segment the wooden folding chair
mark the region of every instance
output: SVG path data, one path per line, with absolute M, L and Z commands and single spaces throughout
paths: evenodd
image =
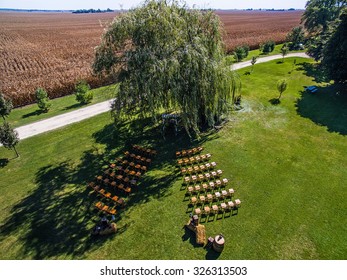
M 207 191 L 209 187 L 207 183 L 203 183 L 202 186 L 203 190 L 206 192 Z
M 104 190 L 103 188 L 98 191 L 101 195 L 104 195 L 106 191 L 105 192 L 105 188 Z
M 205 165 L 201 165 L 199 166 L 200 170 L 201 171 L 203 171 L 201 172 L 205 171 L 206 167 Z
M 214 214 L 218 214 L 219 210 L 219 207 L 218 206 L 214 204 L 213 206 L 212 204 L 212 210 Z
M 209 215 L 211 211 L 210 207 L 208 206 L 204 206 L 204 213 L 205 215 Z
M 200 185 L 196 185 L 195 188 L 195 190 L 197 193 L 200 192 L 201 188 Z
M 241 202 L 240 199 L 235 199 L 234 204 L 235 202 L 235 207 L 238 208 L 242 207 L 241 206 Z
M 108 209 L 107 212 L 107 213 L 111 215 L 115 215 L 117 212 L 118 211 L 114 208 L 110 208 L 112 209 Z
M 103 203 L 99 201 L 94 205 L 97 209 L 101 210 L 103 206 Z
M 195 208 L 194 212 L 196 216 L 197 215 L 200 216 L 201 214 L 201 209 L 199 208 Z
M 194 188 L 195 187 L 189 186 L 187 189 L 188 194 L 190 194 L 190 195 L 195 191 Z
M 111 193 L 109 192 L 107 192 L 103 195 L 107 198 L 110 198 L 111 197 Z

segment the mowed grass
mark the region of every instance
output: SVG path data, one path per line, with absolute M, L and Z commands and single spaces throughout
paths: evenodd
M 37 104 L 33 104 L 26 106 L 17 108 L 13 110 L 7 120 L 13 127 L 17 127 L 31 123 L 37 121 L 75 110 L 113 98 L 115 94 L 118 90 L 118 84 L 101 87 L 91 90 L 94 96 L 93 100 L 88 104 L 81 104 L 77 102 L 74 94 L 54 99 L 51 100 L 51 106 L 50 110 L 46 113 L 42 112 L 38 107 Z
M 264 53 L 262 52 L 258 49 L 250 50 L 246 58 L 245 58 L 241 61 L 246 61 L 251 60 L 253 56 L 258 57 L 263 57 L 275 55 L 281 54 L 281 48 L 282 48 L 284 44 L 283 43 L 281 44 L 276 44 L 274 49 L 272 52 L 268 53 Z M 233 54 L 229 54 L 231 55 L 228 55 L 233 63 L 237 63 L 237 62 L 234 58 Z M 291 50 L 293 51 L 288 51 L 288 53 L 304 52 L 304 50 Z
M 345 259 L 347 253 L 346 224 L 346 183 L 347 149 L 346 134 L 339 124 L 346 121 L 346 97 L 341 95 L 337 97 L 333 87 L 315 82 L 314 78 L 306 75 L 308 60 L 297 58 L 297 64 L 293 69 L 291 57 L 282 64 L 277 61 L 255 65 L 252 75 L 242 75 L 250 69 L 240 69 L 243 86 L 242 110 L 232 114 L 231 119 L 219 132 L 203 134 L 201 140 L 190 143 L 183 132 L 176 138 L 172 136 L 165 142 L 160 135 L 160 126 L 152 126 L 150 119 L 128 121 L 120 126 L 113 126 L 108 112 L 59 130 L 21 141 L 18 147 L 21 157 L 7 162 L 3 159 L 14 157 L 14 152 L 0 148 L 0 158 L 2 165 L 0 172 L 0 258 L 5 259 L 276 259 Z M 182 179 L 175 166 L 174 151 L 196 145 L 204 146 L 235 190 L 235 198 L 242 199 L 242 206 L 236 215 L 229 217 L 221 217 L 205 224 L 208 237 L 223 233 L 226 239 L 225 249 L 219 256 L 196 245 L 194 236 L 182 228 L 189 218 L 188 199 L 182 187 Z M 113 236 L 95 239 L 90 237 L 90 230 L 98 219 L 97 213 L 93 211 L 93 204 L 99 199 L 84 187 L 102 168 L 109 160 L 121 154 L 130 143 L 154 146 L 159 153 L 139 187 L 128 199 L 128 207 L 117 216 L 118 233 Z M 274 105 L 269 101 L 278 96 L 276 88 L 277 80 L 285 77 L 288 81 L 288 89 L 284 93 L 280 104 Z M 302 87 L 315 84 L 319 86 L 318 93 L 308 98 Z M 325 108 L 324 119 L 315 118 L 320 109 Z M 338 114 L 329 114 L 328 110 L 341 112 Z M 328 100 L 327 95 L 334 97 Z

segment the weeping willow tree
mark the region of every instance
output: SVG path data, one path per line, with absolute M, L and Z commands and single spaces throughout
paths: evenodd
M 139 7 L 117 16 L 104 33 L 100 45 L 96 48 L 93 69 L 95 73 L 116 75 L 120 84 L 119 93 L 113 103 L 113 112 L 117 119 L 133 114 L 139 110 L 143 116 L 155 116 L 160 110 L 175 111 L 180 112 L 183 124 L 189 135 L 192 131 L 198 134 L 200 125 L 213 126 L 230 108 L 236 92 L 240 85 L 240 81 L 235 73 L 226 65 L 220 18 L 211 11 L 201 11 L 188 9 L 185 4 L 181 4 L 176 1 L 158 1 L 150 0 Z

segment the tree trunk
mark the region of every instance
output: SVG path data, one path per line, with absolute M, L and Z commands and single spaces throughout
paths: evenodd
M 15 146 L 13 146 L 13 148 L 16 154 L 17 158 L 19 157 L 19 154 Z

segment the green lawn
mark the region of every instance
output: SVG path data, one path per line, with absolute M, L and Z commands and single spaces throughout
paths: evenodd
M 346 189 L 347 143 L 346 139 L 347 95 L 336 94 L 336 88 L 325 83 L 317 83 L 310 70 L 309 60 L 297 58 L 297 66 L 292 70 L 293 58 L 288 59 L 282 64 L 275 61 L 255 65 L 252 75 L 243 75 L 248 69 L 239 70 L 243 83 L 242 110 L 232 114 L 231 119 L 219 132 L 203 134 L 201 140 L 190 143 L 183 133 L 165 142 L 160 135 L 160 127 L 152 126 L 150 120 L 133 120 L 116 127 L 112 123 L 108 112 L 65 128 L 21 141 L 18 147 L 21 157 L 7 162 L 4 158 L 12 158 L 15 153 L 0 147 L 0 259 L 256 259 L 345 259 L 347 253 L 346 222 Z M 174 150 L 202 144 L 212 157 L 236 191 L 235 198 L 242 199 L 242 206 L 237 215 L 216 219 L 205 224 L 208 236 L 223 233 L 227 241 L 224 251 L 219 256 L 196 245 L 194 236 L 182 228 L 189 217 L 188 200 L 182 187 L 182 178 L 176 173 Z M 111 237 L 94 239 L 88 234 L 98 217 L 91 206 L 99 199 L 85 188 L 85 184 L 101 171 L 104 164 L 122 153 L 130 143 L 152 145 L 159 153 L 137 191 L 129 197 L 127 208 L 117 216 L 118 233 Z M 280 104 L 274 105 L 269 101 L 278 96 L 276 88 L 277 80 L 284 77 L 288 80 L 288 89 L 284 93 Z M 303 92 L 304 86 L 318 85 L 319 90 L 314 96 Z
M 118 85 L 112 85 L 90 90 L 93 92 L 94 96 L 93 100 L 88 104 L 82 105 L 76 101 L 74 94 L 51 100 L 52 106 L 48 113 L 44 113 L 38 108 L 37 104 L 34 104 L 14 109 L 9 116 L 8 120 L 13 127 L 17 127 L 31 123 L 37 121 L 51 117 L 88 106 L 96 103 L 108 100 L 114 97 L 115 94 L 118 90 Z

